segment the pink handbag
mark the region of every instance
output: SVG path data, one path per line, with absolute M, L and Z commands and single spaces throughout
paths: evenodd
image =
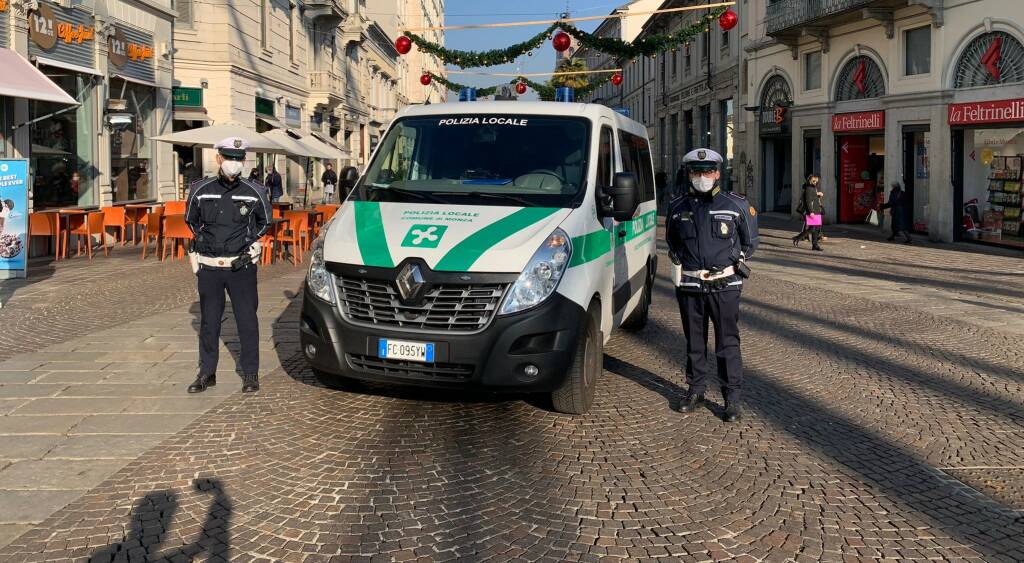
M 811 227 L 818 227 L 822 226 L 823 222 L 823 218 L 821 214 L 807 214 L 805 217 L 805 222 L 806 226 Z

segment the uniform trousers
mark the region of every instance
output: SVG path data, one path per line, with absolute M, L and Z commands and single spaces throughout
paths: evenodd
M 710 293 L 687 292 L 677 289 L 676 293 L 686 340 L 686 381 L 691 391 L 700 394 L 707 389 L 709 372 L 707 343 L 709 319 L 713 324 L 715 333 L 715 351 L 718 377 L 722 383 L 722 393 L 727 401 L 739 401 L 743 377 L 738 322 L 741 290 L 728 290 Z
M 219 357 L 219 344 L 222 318 L 225 307 L 225 290 L 230 297 L 241 346 L 240 365 L 243 375 L 258 375 L 259 361 L 259 332 L 257 314 L 258 303 L 257 284 L 257 266 L 250 264 L 236 271 L 228 269 L 214 269 L 201 266 L 198 272 L 198 286 L 201 316 L 199 339 L 200 357 L 199 373 L 203 376 L 211 376 L 216 374 Z

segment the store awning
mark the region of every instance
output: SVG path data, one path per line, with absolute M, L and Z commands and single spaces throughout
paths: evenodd
M 143 80 L 131 77 L 116 73 L 111 73 L 110 77 L 145 86 L 153 87 L 157 86 L 155 82 Z
M 0 96 L 58 103 L 72 105 L 80 105 L 77 101 L 58 86 L 44 74 L 15 52 L 9 49 L 0 48 L 0 66 L 3 70 L 3 80 L 0 80 Z
M 257 115 L 256 117 L 257 121 L 259 121 L 274 129 L 281 129 L 285 128 L 284 124 L 275 118 L 263 115 Z
M 287 148 L 283 147 L 274 141 L 268 138 L 267 134 L 261 134 L 239 124 L 219 124 L 153 137 L 152 140 L 188 146 L 211 147 L 221 140 L 231 137 L 241 137 L 249 143 L 249 151 L 268 152 L 287 152 Z
M 304 137 L 299 141 L 321 154 L 320 158 L 331 160 L 340 160 L 345 158 L 341 151 L 323 141 L 314 133 L 309 136 Z
M 174 120 L 183 121 L 199 121 L 209 123 L 212 121 L 207 114 L 205 108 L 176 108 L 174 111 Z
M 329 137 L 324 136 L 313 131 L 312 136 L 336 150 L 342 154 L 341 158 L 351 158 L 351 152 L 338 143 L 333 139 Z
M 319 153 L 300 141 L 301 136 L 297 138 L 291 134 L 289 134 L 289 130 L 283 129 L 275 129 L 263 134 L 268 138 L 284 148 L 284 152 L 292 156 L 323 158 Z
M 100 72 L 93 68 L 60 61 L 40 56 L 34 56 L 33 61 L 38 65 L 43 65 L 85 74 L 89 74 L 97 76 L 103 76 Z

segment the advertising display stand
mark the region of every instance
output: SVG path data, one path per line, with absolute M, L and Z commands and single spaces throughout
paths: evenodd
M 26 273 L 28 249 L 28 161 L 24 159 L 0 159 L 0 279 L 25 277 Z

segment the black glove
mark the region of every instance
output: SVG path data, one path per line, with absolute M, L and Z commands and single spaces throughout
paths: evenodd
M 670 259 L 673 264 L 678 266 L 681 265 L 681 261 L 678 257 L 673 251 L 669 250 L 668 255 Z
M 734 269 L 737 275 L 745 279 L 750 277 L 751 272 L 750 267 L 746 265 L 744 261 L 739 261 L 734 264 Z

